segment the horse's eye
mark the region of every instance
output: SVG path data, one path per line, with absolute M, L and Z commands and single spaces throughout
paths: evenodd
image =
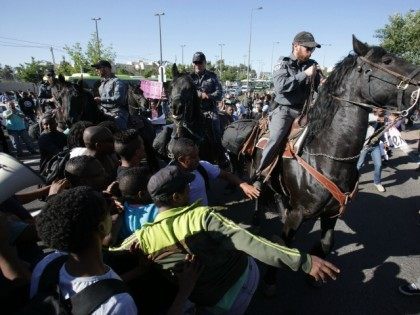
M 392 62 L 392 58 L 388 56 L 384 56 L 382 59 L 382 62 L 387 65 L 391 63 Z

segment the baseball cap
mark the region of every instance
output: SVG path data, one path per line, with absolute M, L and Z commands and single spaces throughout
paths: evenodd
M 195 175 L 189 172 L 182 171 L 180 168 L 175 165 L 169 165 L 159 171 L 150 178 L 147 188 L 150 195 L 153 199 L 158 198 L 163 196 L 167 196 L 179 191 L 195 179 Z
M 315 41 L 314 37 L 310 32 L 302 31 L 295 36 L 293 42 L 296 43 L 297 43 L 303 46 L 312 48 L 314 47 L 321 48 L 321 45 L 316 42 Z
M 91 67 L 99 69 L 98 68 L 106 67 L 108 68 L 112 68 L 112 67 L 109 61 L 105 60 L 100 60 L 100 61 L 96 63 L 91 65 Z
M 205 57 L 204 53 L 200 52 L 196 52 L 193 56 L 192 62 L 194 63 L 197 62 L 204 62 L 206 61 L 206 57 Z

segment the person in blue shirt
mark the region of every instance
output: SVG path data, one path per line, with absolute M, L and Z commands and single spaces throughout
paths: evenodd
M 153 203 L 147 189 L 147 185 L 151 175 L 150 170 L 146 167 L 134 167 L 124 170 L 118 181 L 123 203 L 123 222 L 119 234 L 119 238 L 124 239 L 129 236 L 137 230 L 141 228 L 144 224 L 153 222 L 158 213 L 158 208 Z
M 20 109 L 16 108 L 14 101 L 9 101 L 7 104 L 8 109 L 3 112 L 3 117 L 6 122 L 6 127 L 8 134 L 17 153 L 18 158 L 19 157 L 23 156 L 22 141 L 26 144 L 28 150 L 32 155 L 37 153 L 27 132 L 26 128 L 25 119 L 25 115 Z

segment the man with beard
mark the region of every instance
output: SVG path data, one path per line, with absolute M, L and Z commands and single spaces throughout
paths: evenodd
M 261 161 L 256 173 L 257 176 L 254 185 L 261 186 L 261 172 L 270 165 L 274 158 L 279 152 L 284 139 L 287 135 L 294 120 L 300 113 L 311 92 L 311 78 L 314 77 L 314 88 L 317 89 L 320 81 L 320 75 L 318 71 L 318 64 L 310 58 L 315 49 L 322 47 L 315 40 L 311 33 L 303 31 L 297 34 L 294 39 L 292 45 L 292 53 L 287 57 L 280 57 L 279 62 L 274 69 L 274 90 L 276 106 L 269 115 L 270 122 L 269 123 L 270 136 L 267 144 L 263 151 Z

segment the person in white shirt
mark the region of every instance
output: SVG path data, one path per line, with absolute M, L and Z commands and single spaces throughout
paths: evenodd
M 237 176 L 229 172 L 224 171 L 217 166 L 205 161 L 200 160 L 198 148 L 191 139 L 185 138 L 179 138 L 177 139 L 173 139 L 170 145 L 170 150 L 173 156 L 175 162 L 182 170 L 194 173 L 196 178 L 190 183 L 190 193 L 189 198 L 191 203 L 201 200 L 200 201 L 202 205 L 208 205 L 208 201 L 206 189 L 206 181 L 218 178 L 222 178 L 232 184 L 239 186 L 246 196 L 253 199 L 258 197 L 260 193 L 258 189 L 237 177 Z
M 48 199 L 47 203 L 37 218 L 37 230 L 42 241 L 49 247 L 58 251 L 47 256 L 36 265 L 31 278 L 30 297 L 34 296 L 37 292 L 41 275 L 47 265 L 59 256 L 68 255 L 68 258 L 59 271 L 59 286 L 64 299 L 68 299 L 90 285 L 100 280 L 107 279 L 120 279 L 118 275 L 102 261 L 102 243 L 105 237 L 109 235 L 112 223 L 108 206 L 103 196 L 91 188 L 81 186 L 72 189 L 66 190 Z M 132 297 L 127 293 L 120 293 L 112 296 L 95 310 L 92 314 L 138 314 L 137 307 Z

